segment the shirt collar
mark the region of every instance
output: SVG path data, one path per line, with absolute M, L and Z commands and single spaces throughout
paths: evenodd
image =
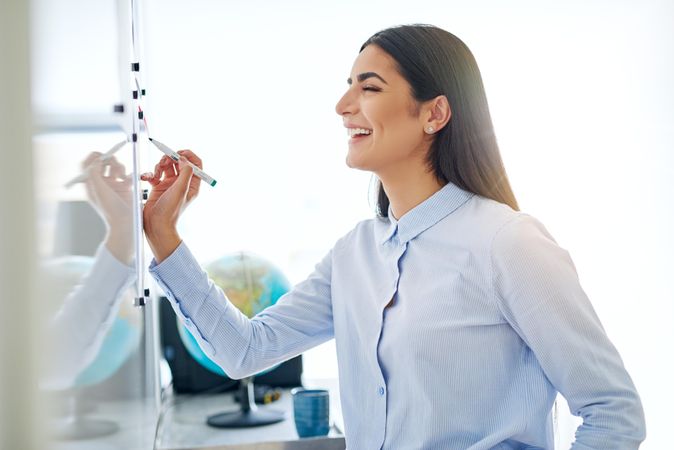
M 380 218 L 375 229 L 378 244 L 383 244 L 396 235 L 400 243 L 405 243 L 414 238 L 450 214 L 475 194 L 464 190 L 450 182 L 441 189 L 402 216 L 399 220 L 394 218 L 389 204 L 388 218 Z

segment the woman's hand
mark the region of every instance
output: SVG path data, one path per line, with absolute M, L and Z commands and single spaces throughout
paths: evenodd
M 133 255 L 132 228 L 132 188 L 130 176 L 126 174 L 125 167 L 116 159 L 112 157 L 106 161 L 101 160 L 101 153 L 93 152 L 82 162 L 82 169 L 89 173 L 85 183 L 85 189 L 89 201 L 107 225 L 107 234 L 105 240 L 106 248 L 119 260 L 126 264 L 130 264 Z
M 177 231 L 177 224 L 180 214 L 197 195 L 200 187 L 201 180 L 197 177 L 192 175 L 192 169 L 187 161 L 202 169 L 202 160 L 189 150 L 178 151 L 182 159 L 177 163 L 167 156 L 163 157 L 155 167 L 154 173 L 146 173 L 141 176 L 141 180 L 147 181 L 152 185 L 152 189 L 143 211 L 144 230 L 156 260 L 158 264 L 171 254 L 177 248 L 181 241 Z

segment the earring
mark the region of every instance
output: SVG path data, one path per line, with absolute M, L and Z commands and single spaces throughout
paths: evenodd
M 435 131 L 433 127 L 431 126 L 429 126 L 426 130 L 426 131 L 428 134 L 432 134 Z

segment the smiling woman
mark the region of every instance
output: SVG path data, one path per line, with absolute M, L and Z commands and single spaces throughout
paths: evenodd
M 346 91 L 335 107 L 350 135 L 347 166 L 374 173 L 380 181 L 377 217 L 362 221 L 336 243 L 310 275 L 272 306 L 250 319 L 238 311 L 205 273 L 178 234 L 176 223 L 186 204 L 197 196 L 199 184 L 186 160 L 201 166 L 201 159 L 186 151 L 180 164 L 163 159 L 149 180 L 155 187 L 144 211 L 145 229 L 156 259 L 150 270 L 171 301 L 174 308 L 208 356 L 234 377 L 245 377 L 293 357 L 332 338 L 336 339 L 341 399 L 348 448 L 444 448 L 477 450 L 554 449 L 552 406 L 558 391 L 566 398 L 573 414 L 584 418 L 576 434 L 578 448 L 636 449 L 646 435 L 640 397 L 581 286 L 569 253 L 559 245 L 538 219 L 519 211 L 499 154 L 479 71 L 470 50 L 454 35 L 430 25 L 413 25 L 385 29 L 368 39 L 354 62 Z

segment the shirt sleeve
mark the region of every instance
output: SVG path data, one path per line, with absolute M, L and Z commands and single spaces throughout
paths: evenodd
M 104 339 L 116 316 L 124 293 L 133 283 L 135 276 L 134 269 L 117 260 L 102 243 L 97 250 L 94 263 L 90 271 L 64 300 L 62 305 L 53 318 L 49 321 L 47 332 L 50 349 L 46 371 L 41 382 L 42 386 L 49 389 L 66 389 L 73 385 L 77 377 L 97 356 Z
M 572 449 L 580 450 L 601 449 L 637 449 L 645 437 L 644 412 L 636 389 L 617 351 L 608 338 L 587 296 L 581 287 L 575 267 L 568 252 L 559 246 L 541 223 L 531 216 L 522 213 L 504 225 L 493 239 L 491 250 L 492 275 L 496 299 L 506 319 L 534 353 L 549 380 L 566 399 L 573 415 L 582 417 Z
M 227 375 L 235 379 L 252 375 L 295 356 L 311 348 L 334 337 L 331 295 L 331 278 L 332 250 L 327 254 L 309 277 L 279 299 L 275 305 L 269 306 L 250 320 L 229 301 L 223 291 L 211 281 L 183 242 L 172 254 L 158 265 L 153 261 L 149 270 L 166 294 L 176 313 L 207 355 L 223 369 Z

